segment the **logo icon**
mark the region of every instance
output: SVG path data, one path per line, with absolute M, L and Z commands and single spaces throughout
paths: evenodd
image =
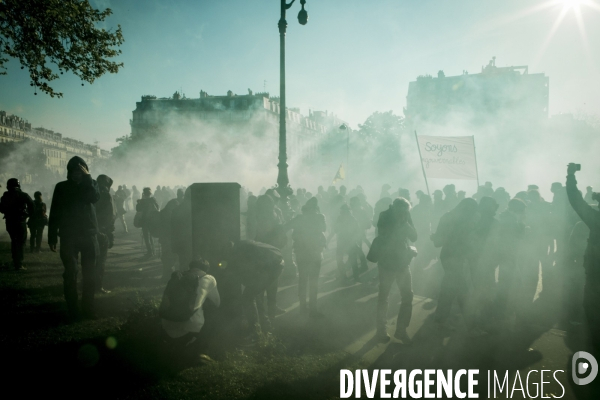
M 572 377 L 575 384 L 580 385 L 586 385 L 590 383 L 594 380 L 598 373 L 598 364 L 595 358 L 589 353 L 583 351 L 579 351 L 574 354 L 572 360 Z M 589 372 L 589 374 L 584 378 L 579 378 L 578 375 L 583 375 Z M 583 359 L 584 361 L 580 361 Z

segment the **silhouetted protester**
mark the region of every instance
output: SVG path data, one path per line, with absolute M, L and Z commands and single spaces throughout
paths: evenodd
M 19 179 L 12 178 L 7 181 L 7 189 L 0 200 L 0 212 L 4 214 L 6 229 L 11 239 L 11 252 L 13 261 L 13 265 L 16 270 L 25 270 L 23 263 L 23 252 L 27 237 L 26 219 L 34 213 L 34 204 L 30 197 L 27 193 L 21 191 Z
M 350 266 L 353 274 L 353 278 L 358 281 L 360 274 L 357 261 L 358 245 L 361 236 L 360 229 L 356 220 L 347 204 L 343 204 L 340 208 L 339 217 L 335 220 L 332 231 L 327 239 L 327 243 L 335 236 L 337 236 L 336 259 L 339 279 L 342 284 L 347 280 L 346 269 L 346 265 Z M 344 263 L 344 257 L 347 257 L 347 261 Z
M 184 193 L 185 193 L 183 189 L 179 188 L 177 191 L 176 197 L 180 205 L 183 201 L 184 197 Z
M 156 214 L 158 214 L 159 208 L 157 201 L 152 195 L 151 189 L 147 187 L 143 189 L 142 195 L 142 199 L 138 200 L 136 207 L 136 211 L 141 214 L 141 219 L 140 223 L 142 230 L 143 238 L 146 248 L 146 257 L 151 257 L 155 255 L 154 240 L 151 232 Z
M 516 279 L 517 271 L 517 258 L 520 248 L 520 243 L 524 237 L 526 226 L 524 222 L 527 205 L 521 200 L 516 198 L 509 201 L 507 210 L 500 214 L 499 219 L 499 241 L 498 245 L 499 257 L 498 286 L 495 308 L 495 315 L 499 323 L 504 323 L 507 316 L 507 310 L 510 293 Z
M 444 210 L 447 211 L 454 209 L 460 201 L 456 192 L 455 185 L 453 184 L 448 184 L 450 185 L 446 185 L 443 189 L 443 192 L 445 196 L 444 199 Z
M 128 233 L 128 228 L 124 216 L 126 214 L 126 210 L 124 205 L 127 197 L 126 193 L 122 186 L 118 186 L 118 190 L 116 192 L 114 196 L 114 200 L 116 207 L 116 212 L 117 218 L 121 223 L 123 227 L 125 232 Z
M 30 232 L 30 252 L 40 252 L 43 233 L 45 226 L 48 225 L 47 207 L 42 198 L 42 194 L 39 190 L 34 193 L 34 212 L 29 218 L 27 225 L 28 225 Z
M 391 188 L 392 187 L 388 184 L 387 184 L 382 185 L 382 186 L 379 198 L 381 199 L 386 198 L 391 198 L 391 195 L 389 191 Z
M 162 279 L 167 282 L 174 270 L 175 265 L 177 261 L 177 256 L 173 249 L 172 224 L 173 213 L 179 206 L 179 201 L 176 199 L 171 199 L 160 212 L 160 224 L 159 241 L 161 245 L 161 260 L 163 267 Z
M 549 248 L 554 249 L 554 239 L 552 233 L 552 217 L 551 213 L 552 209 L 551 205 L 542 198 L 538 189 L 528 189 L 527 196 L 526 222 L 529 227 L 523 239 L 523 243 L 519 257 L 519 261 L 521 272 L 521 286 L 523 305 L 527 306 L 531 304 L 536 293 L 538 287 L 540 264 L 542 268 L 542 274 L 545 285 L 550 282 L 546 273 L 551 266 L 551 261 L 549 257 Z M 556 298 L 556 292 L 550 296 Z
M 574 227 L 569 240 L 569 260 L 570 264 L 567 269 L 565 277 L 565 311 L 566 321 L 572 324 L 577 325 L 584 322 L 584 318 L 582 306 L 584 298 L 585 276 L 585 257 L 588 238 L 590 235 L 590 229 L 583 221 L 579 221 Z
M 323 316 L 317 309 L 318 280 L 321 268 L 322 256 L 322 252 L 326 245 L 326 241 L 324 233 L 326 230 L 326 224 L 325 217 L 320 212 L 317 199 L 312 197 L 302 208 L 302 214 L 298 215 L 286 225 L 286 229 L 292 229 L 293 247 L 299 274 L 298 293 L 301 312 L 309 312 L 309 317 L 319 317 Z M 307 304 L 307 288 L 308 290 L 308 307 Z
M 418 236 L 415 246 L 418 248 L 418 254 L 411 266 L 414 292 L 431 297 L 437 296 L 439 292 L 439 278 L 442 275 L 434 273 L 435 269 L 431 268 L 432 261 L 437 258 L 437 252 L 430 238 L 432 232 L 433 206 L 432 200 L 430 196 L 422 192 L 417 194 L 419 199 L 419 203 L 411 209 L 411 217 Z
M 137 200 L 141 199 L 140 198 L 140 193 L 136 186 L 134 184 L 132 187 L 132 195 L 131 193 L 132 203 L 133 205 L 137 205 Z
M 377 230 L 377 226 L 381 212 L 383 212 L 387 210 L 392 203 L 392 201 L 393 201 L 391 197 L 382 197 L 375 203 L 373 215 L 373 219 L 372 223 L 373 225 L 376 229 L 376 235 L 378 234 Z
M 436 231 L 431 237 L 436 247 L 441 247 L 440 258 L 444 271 L 444 275 L 438 300 L 438 304 L 435 315 L 435 320 L 441 329 L 445 327 L 455 299 L 457 300 L 468 327 L 471 328 L 470 317 L 467 303 L 469 290 L 466 277 L 468 261 L 472 251 L 473 243 L 473 237 L 478 221 L 478 204 L 473 198 L 466 198 L 453 209 L 442 216 Z
M 159 313 L 164 334 L 164 342 L 169 346 L 173 356 L 182 357 L 189 361 L 200 361 L 199 355 L 206 347 L 211 325 L 210 314 L 206 307 L 220 307 L 220 298 L 216 280 L 213 276 L 208 274 L 210 265 L 204 260 L 195 260 L 189 263 L 189 270 L 183 272 L 179 271 L 173 272 L 166 286 L 159 309 Z
M 98 235 L 99 253 L 97 259 L 97 264 L 96 269 L 97 275 L 95 284 L 97 293 L 111 293 L 103 287 L 103 280 L 106 262 L 109 249 L 113 247 L 114 241 L 113 233 L 115 229 L 114 225 L 117 214 L 116 206 L 110 191 L 113 181 L 110 177 L 102 174 L 97 177 L 97 181 L 100 193 L 100 197 L 96 205 L 96 211 L 98 226 Z
M 243 240 L 234 244 L 229 252 L 230 256 L 226 259 L 227 268 L 239 281 L 244 287 L 242 298 L 244 314 L 250 331 L 249 339 L 253 341 L 257 339 L 261 332 L 270 330 L 270 322 L 263 313 L 263 307 L 257 307 L 257 299 L 261 300 L 265 290 L 277 280 L 283 268 L 283 257 L 279 248 L 261 242 Z
M 125 198 L 124 204 L 124 208 L 126 212 L 131 211 L 131 190 L 130 190 L 126 187 L 128 186 L 124 184 L 122 188 L 123 188 L 123 190 Z
M 593 209 L 584 199 L 577 187 L 577 181 L 575 177 L 575 172 L 579 170 L 580 166 L 572 163 L 567 168 L 566 190 L 569 201 L 573 209 L 590 230 L 589 236 L 583 262 L 586 274 L 584 291 L 583 304 L 585 314 L 587 320 L 590 338 L 594 347 L 594 355 L 597 355 L 600 348 L 600 307 L 597 306 L 600 304 L 600 211 Z
M 72 319 L 78 319 L 79 315 L 77 285 L 78 259 L 81 253 L 82 281 L 82 315 L 87 318 L 95 318 L 94 309 L 94 295 L 96 287 L 96 264 L 99 251 L 99 247 L 97 238 L 98 228 L 95 205 L 100 197 L 98 184 L 92 179 L 86 163 L 82 158 L 75 156 L 67 162 L 67 181 L 59 182 L 55 187 L 50 210 L 48 236 L 48 241 L 51 251 L 56 252 L 58 240 L 60 236 L 60 255 L 65 270 L 63 274 L 64 286 L 64 293 L 67 304 L 69 315 Z
M 498 238 L 499 222 L 495 216 L 499 206 L 495 200 L 489 196 L 481 196 L 478 207 L 480 217 L 476 225 L 470 263 L 470 270 L 473 287 L 472 304 L 475 315 L 476 321 L 485 324 L 490 323 L 489 316 L 490 311 L 494 299 L 493 296 L 496 284 L 495 273 L 499 261 L 498 246 Z
M 273 199 L 270 195 L 266 194 L 258 197 L 256 207 L 256 235 L 255 240 L 259 242 L 271 245 L 281 250 L 283 255 L 283 250 L 287 244 L 287 237 L 285 229 L 283 225 L 283 216 L 281 210 L 276 207 Z M 273 317 L 284 313 L 285 311 L 277 306 L 276 300 L 278 283 L 278 279 L 273 281 L 271 286 L 266 290 L 267 298 L 268 316 Z M 258 307 L 262 307 L 262 304 Z
M 358 250 L 355 256 L 358 256 L 360 263 L 360 269 L 361 273 L 367 271 L 368 267 L 366 257 L 363 251 L 362 246 L 363 242 L 367 241 L 366 231 L 371 228 L 371 219 L 363 208 L 358 197 L 355 196 L 350 199 L 349 204 L 352 212 L 358 224 L 360 234 L 360 238 L 357 244 Z
M 189 186 L 185 191 L 183 200 L 176 209 L 173 209 L 171 221 L 171 232 L 172 242 L 171 240 L 172 251 L 177 255 L 179 271 L 184 272 L 193 258 L 192 235 L 192 214 L 191 189 Z
M 388 209 L 380 214 L 378 225 L 378 235 L 372 246 L 370 254 L 371 261 L 377 262 L 379 271 L 379 288 L 376 323 L 377 327 L 376 337 L 381 341 L 385 342 L 389 340 L 389 336 L 387 332 L 387 318 L 389 293 L 394 281 L 400 290 L 401 302 L 396 324 L 395 337 L 408 344 L 410 340 L 406 331 L 412 316 L 412 305 L 413 297 L 411 273 L 409 265 L 416 252 L 415 248 L 409 245 L 409 241 L 413 242 L 417 241 L 417 232 L 413 225 L 410 213 L 410 203 L 405 198 L 396 198 Z

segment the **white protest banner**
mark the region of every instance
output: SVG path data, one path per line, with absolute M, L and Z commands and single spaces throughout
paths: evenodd
M 474 141 L 473 136 L 455 137 L 423 136 L 417 136 L 423 169 L 427 178 L 455 179 L 470 180 L 478 180 Z

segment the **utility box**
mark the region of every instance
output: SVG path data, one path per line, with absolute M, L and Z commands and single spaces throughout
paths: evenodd
M 213 273 L 223 258 L 222 252 L 227 243 L 240 241 L 241 235 L 240 206 L 240 190 L 241 186 L 237 183 L 195 183 L 191 185 L 192 215 L 192 230 L 193 258 L 202 257 L 211 263 L 211 269 Z

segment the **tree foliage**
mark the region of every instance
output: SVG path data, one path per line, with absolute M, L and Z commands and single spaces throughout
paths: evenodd
M 7 74 L 6 64 L 10 58 L 18 59 L 22 68 L 28 68 L 32 85 L 52 97 L 62 97 L 62 93 L 56 91 L 48 84 L 64 73 L 70 71 L 84 81 L 91 83 L 105 73 L 116 73 L 124 65 L 110 60 L 122 53 L 118 48 L 124 41 L 120 26 L 115 30 L 96 27 L 101 23 L 113 12 L 109 9 L 102 11 L 93 8 L 87 0 L 0 0 L 0 74 Z
M 405 131 L 404 122 L 403 117 L 396 115 L 391 111 L 385 112 L 376 112 L 369 116 L 363 124 L 359 124 L 358 136 L 368 150 L 366 153 L 370 155 L 371 162 L 386 165 L 398 163 L 401 159 L 401 137 Z

